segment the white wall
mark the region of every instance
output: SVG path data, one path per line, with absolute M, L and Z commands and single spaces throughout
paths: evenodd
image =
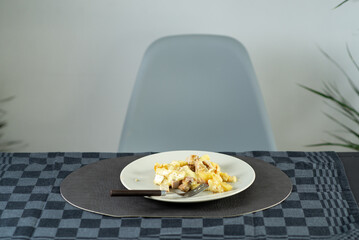
M 28 145 L 20 151 L 116 151 L 130 95 L 143 52 L 152 41 L 166 35 L 192 33 L 206 33 L 232 36 L 242 42 L 247 48 L 252 59 L 266 104 L 279 150 L 346 150 L 339 148 L 307 148 L 307 144 L 329 139 L 325 131 L 340 129 L 321 112 L 330 110 L 321 99 L 300 88 L 298 83 L 321 89 L 321 81 L 345 82 L 345 77 L 318 51 L 318 45 L 337 60 L 353 78 L 359 80 L 359 74 L 350 62 L 345 50 L 346 42 L 350 46 L 355 57 L 359 60 L 359 2 L 352 1 L 333 11 L 340 0 L 186 0 L 179 1 L 167 0 L 153 0 L 45 1 L 0 0 L 0 94 L 15 95 L 16 99 L 7 104 L 9 126 L 5 129 L 6 139 L 22 140 Z

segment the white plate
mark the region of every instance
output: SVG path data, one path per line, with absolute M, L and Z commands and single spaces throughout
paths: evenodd
M 142 189 L 159 189 L 159 186 L 155 185 L 153 182 L 155 174 L 154 167 L 155 163 L 169 163 L 176 160 L 184 160 L 192 154 L 201 156 L 207 154 L 209 155 L 211 161 L 217 163 L 221 167 L 221 171 L 237 177 L 237 183 L 229 183 L 234 187 L 231 191 L 220 193 L 213 193 L 210 191 L 205 191 L 192 197 L 184 198 L 174 193 L 170 193 L 165 196 L 158 196 L 148 197 L 148 198 L 161 201 L 172 202 L 184 202 L 188 203 L 209 201 L 228 197 L 236 194 L 248 188 L 255 180 L 255 173 L 252 167 L 242 160 L 228 155 L 213 152 L 197 151 L 189 151 L 176 151 L 164 152 L 146 156 L 135 161 L 126 166 L 122 171 L 120 177 L 122 183 L 126 188 L 131 190 Z

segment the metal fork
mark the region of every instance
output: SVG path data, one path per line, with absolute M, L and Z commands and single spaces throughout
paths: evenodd
M 165 196 L 168 194 L 166 190 L 111 190 L 110 192 L 110 196 Z M 207 184 L 203 183 L 204 184 L 201 184 L 197 187 L 187 192 L 183 192 L 171 191 L 171 193 L 174 193 L 184 197 L 191 197 L 205 190 L 209 187 Z

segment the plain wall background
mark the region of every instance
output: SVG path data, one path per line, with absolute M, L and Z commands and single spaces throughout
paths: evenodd
M 331 139 L 325 131 L 335 131 L 341 128 L 324 116 L 323 112 L 333 112 L 322 99 L 300 88 L 297 83 L 320 89 L 323 82 L 337 82 L 357 106 L 358 101 L 347 86 L 344 75 L 328 61 L 318 49 L 318 45 L 339 62 L 351 77 L 359 81 L 359 73 L 350 61 L 345 48 L 347 43 L 355 58 L 359 60 L 359 1 L 350 1 L 337 9 L 333 9 L 341 0 L 190 0 L 175 1 L 171 0 L 124 0 L 78 1 L 0 0 L 0 97 L 15 96 L 14 100 L 6 104 L 8 126 L 5 130 L 4 140 L 22 140 L 26 145 L 21 151 L 116 151 L 130 96 L 143 53 L 151 42 L 166 35 L 198 33 L 227 35 L 235 38 L 245 45 L 252 60 L 266 104 L 278 149 L 283 150 L 317 151 L 322 150 L 346 150 L 342 148 L 330 147 L 312 148 L 305 145 Z

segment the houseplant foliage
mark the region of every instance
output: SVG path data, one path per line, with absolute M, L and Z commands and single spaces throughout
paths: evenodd
M 337 87 L 336 85 L 329 83 L 324 83 L 323 82 L 324 86 L 322 90 L 316 90 L 307 86 L 301 85 L 300 86 L 309 91 L 325 99 L 329 106 L 333 108 L 336 112 L 348 121 L 345 123 L 335 116 L 325 113 L 326 116 L 340 126 L 346 135 L 354 136 L 354 140 L 349 140 L 337 134 L 331 133 L 327 133 L 336 139 L 336 141 L 330 141 L 314 144 L 308 146 L 338 146 L 348 148 L 359 152 L 359 111 Z M 346 79 L 355 93 L 355 97 L 359 97 L 359 90 L 358 88 L 352 79 L 343 69 L 339 64 L 330 57 L 327 53 L 320 49 L 324 56 L 332 62 L 344 75 Z M 346 49 L 349 57 L 354 66 L 359 72 L 359 66 L 354 59 L 347 44 Z
M 341 6 L 345 3 L 349 1 L 350 0 L 345 0 L 343 1 L 334 8 L 337 8 Z
M 12 150 L 21 143 L 19 142 L 21 141 L 9 141 L 3 140 L 4 132 L 3 134 L 3 129 L 6 127 L 7 123 L 5 119 L 4 118 L 6 114 L 6 112 L 2 107 L 4 103 L 9 101 L 13 99 L 13 97 L 7 97 L 9 98 L 0 99 L 0 152 L 4 152 Z
M 350 135 L 354 140 L 349 140 L 337 134 L 331 133 L 327 133 L 336 139 L 336 142 L 330 141 L 314 144 L 308 146 L 338 146 L 351 149 L 357 151 L 359 150 L 359 110 L 353 106 L 346 96 L 333 84 L 329 83 L 324 83 L 324 88 L 321 90 L 316 90 L 307 86 L 301 85 L 300 86 L 309 91 L 319 96 L 324 98 L 329 105 L 340 115 L 337 115 L 343 117 L 348 121 L 344 123 L 337 118 L 332 115 L 325 113 L 326 116 L 340 126 L 346 135 Z M 359 97 L 359 90 L 355 83 L 337 62 L 333 59 L 324 51 L 320 49 L 324 56 L 332 62 L 344 75 L 354 92 L 356 97 Z M 346 47 L 347 53 L 351 61 L 357 70 L 359 71 L 359 66 L 353 57 L 349 48 L 347 44 Z M 334 9 L 338 8 L 350 0 L 342 0 Z

